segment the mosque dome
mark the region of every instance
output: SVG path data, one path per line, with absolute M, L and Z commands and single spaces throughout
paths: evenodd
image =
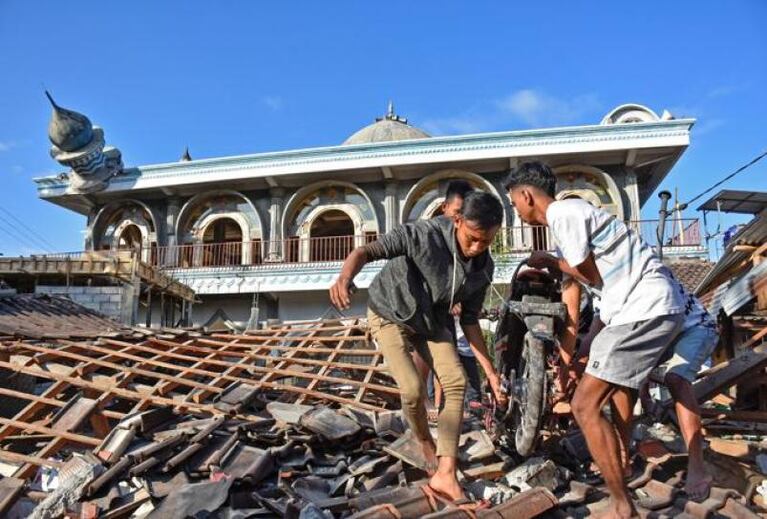
M 48 128 L 48 135 L 51 142 L 60 149 L 67 152 L 72 152 L 82 148 L 88 144 L 93 138 L 93 126 L 90 120 L 84 115 L 61 107 L 57 105 L 50 94 L 46 91 L 45 93 L 52 105 L 53 111 Z
M 387 113 L 384 117 L 377 118 L 375 122 L 359 130 L 346 139 L 342 144 L 347 145 L 394 141 L 429 138 L 431 136 L 422 130 L 408 124 L 406 119 L 399 116 L 394 113 L 393 103 L 389 102 Z

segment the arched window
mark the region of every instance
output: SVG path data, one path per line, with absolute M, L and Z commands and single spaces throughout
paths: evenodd
M 228 266 L 241 264 L 242 257 L 243 237 L 242 229 L 237 221 L 231 218 L 226 217 L 222 217 L 214 220 L 206 226 L 203 232 L 202 241 L 204 245 L 203 262 L 204 266 Z
M 624 210 L 620 192 L 614 180 L 608 175 L 599 169 L 591 166 L 570 165 L 554 168 L 553 172 L 557 177 L 557 193 L 556 198 L 560 200 L 570 198 L 580 198 L 614 215 L 619 219 L 624 220 Z
M 184 267 L 202 266 L 222 266 L 258 264 L 263 261 L 262 232 L 261 220 L 252 202 L 243 195 L 235 191 L 216 191 L 197 195 L 189 200 L 180 211 L 177 226 L 178 242 L 181 246 L 180 261 Z
M 287 204 L 283 220 L 285 243 L 283 254 L 286 261 L 338 261 L 343 259 L 354 247 L 376 238 L 379 231 L 378 222 L 371 202 L 362 190 L 352 184 L 341 182 L 330 181 L 314 184 L 299 190 Z
M 143 237 L 140 228 L 134 224 L 130 224 L 123 228 L 118 238 L 117 248 L 120 250 L 141 250 L 143 246 Z
M 354 222 L 348 214 L 340 210 L 332 209 L 319 214 L 312 222 L 310 229 L 310 261 L 339 261 L 344 259 L 354 247 Z
M 137 201 L 128 200 L 107 205 L 101 209 L 95 218 L 90 229 L 93 240 L 93 249 L 98 250 L 133 250 L 139 252 L 139 257 L 144 261 L 152 261 L 157 247 L 157 237 L 154 217 L 148 207 Z
M 441 205 L 444 200 L 447 187 L 452 180 L 460 179 L 468 181 L 475 189 L 488 192 L 501 199 L 500 195 L 490 183 L 478 175 L 467 171 L 450 169 L 436 172 L 422 179 L 411 188 L 402 207 L 402 222 L 406 223 L 420 219 L 427 219 L 441 214 Z M 504 213 L 504 224 L 506 219 Z

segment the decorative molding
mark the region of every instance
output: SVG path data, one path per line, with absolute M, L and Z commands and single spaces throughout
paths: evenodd
M 680 119 L 644 123 L 600 125 L 465 135 L 413 140 L 305 149 L 143 166 L 126 170 L 110 182 L 106 192 L 116 192 L 138 189 L 159 188 L 166 185 L 191 184 L 204 182 L 259 178 L 323 171 L 333 171 L 366 167 L 389 167 L 402 164 L 420 164 L 440 161 L 535 156 L 566 153 L 666 146 L 687 146 L 689 142 L 689 131 L 695 119 Z M 41 198 L 65 195 L 70 182 L 60 176 L 35 178 Z
M 327 290 L 339 275 L 342 261 L 297 264 L 267 264 L 252 266 L 184 269 L 172 269 L 165 271 L 178 280 L 191 287 L 198 294 L 228 294 L 260 292 L 285 292 Z M 354 280 L 357 288 L 366 289 L 386 262 L 378 261 L 366 265 Z

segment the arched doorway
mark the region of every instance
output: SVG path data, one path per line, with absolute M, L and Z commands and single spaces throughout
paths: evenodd
M 143 261 L 152 262 L 156 261 L 157 239 L 155 221 L 150 209 L 145 205 L 139 202 L 131 200 L 121 201 L 122 202 L 108 204 L 99 211 L 89 229 L 92 241 L 90 246 L 95 250 L 133 250 L 141 252 L 138 257 Z
M 354 240 L 355 228 L 354 223 L 350 216 L 341 210 L 332 209 L 323 212 L 313 220 L 309 231 L 310 239 L 310 261 L 339 261 L 344 259 L 354 247 Z
M 262 228 L 260 218 L 252 202 L 239 192 L 222 190 L 198 194 L 185 203 L 179 215 L 176 229 L 178 242 L 181 246 L 180 263 L 186 267 L 243 265 L 260 264 L 262 260 Z
M 117 250 L 130 250 L 137 251 L 140 258 L 143 242 L 143 237 L 140 228 L 134 224 L 129 224 L 122 229 L 117 241 Z
M 214 220 L 206 226 L 202 234 L 203 250 L 202 266 L 229 266 L 242 264 L 242 256 L 243 232 L 238 222 L 231 218 L 226 217 L 222 217 Z

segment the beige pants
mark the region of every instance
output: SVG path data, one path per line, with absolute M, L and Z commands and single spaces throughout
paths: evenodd
M 458 443 L 462 424 L 464 395 L 466 384 L 466 377 L 454 343 L 452 333 L 446 328 L 433 340 L 428 341 L 385 319 L 368 309 L 368 321 L 371 332 L 385 359 L 388 368 L 400 389 L 403 415 L 417 438 L 430 439 L 425 403 L 427 397 L 425 383 L 418 373 L 410 352 L 411 348 L 419 353 L 435 374 L 444 391 L 444 406 L 439 415 L 438 426 L 437 456 L 458 457 Z

